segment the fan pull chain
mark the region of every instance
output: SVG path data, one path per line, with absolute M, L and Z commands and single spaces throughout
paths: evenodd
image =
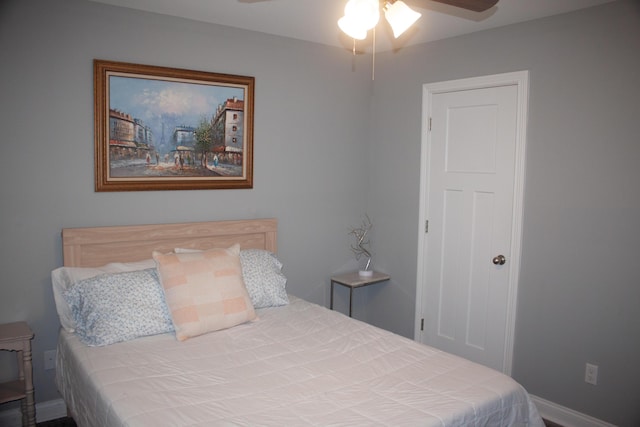
M 373 38 L 372 45 L 373 43 L 372 50 L 372 82 L 375 78 L 375 56 L 376 36 L 376 30 L 374 26 L 373 31 L 373 35 L 372 40 Z

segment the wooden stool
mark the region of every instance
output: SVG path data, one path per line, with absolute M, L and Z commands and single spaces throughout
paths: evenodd
M 23 426 L 33 427 L 36 425 L 35 418 L 35 407 L 33 381 L 31 342 L 34 334 L 26 322 L 17 322 L 0 325 L 0 350 L 17 352 L 17 356 L 19 371 L 19 379 L 0 384 L 0 404 L 21 399 L 22 423 Z

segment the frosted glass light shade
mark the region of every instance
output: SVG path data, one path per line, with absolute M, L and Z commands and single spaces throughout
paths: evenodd
M 378 23 L 380 14 L 378 0 L 349 0 L 345 7 L 345 15 L 338 20 L 338 25 L 341 30 L 351 37 L 359 40 L 366 38 L 366 32 Z
M 421 14 L 411 9 L 403 1 L 399 0 L 392 3 L 387 2 L 385 6 L 385 18 L 389 23 L 393 31 L 395 39 L 397 38 L 402 34 L 421 17 Z

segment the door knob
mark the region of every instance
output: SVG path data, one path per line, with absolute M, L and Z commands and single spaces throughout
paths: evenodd
M 498 265 L 504 265 L 506 261 L 506 259 L 504 255 L 498 255 L 492 259 L 493 264 Z

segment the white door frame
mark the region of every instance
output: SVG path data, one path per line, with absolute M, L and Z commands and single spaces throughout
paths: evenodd
M 424 284 L 425 277 L 424 262 L 426 239 L 425 229 L 428 209 L 428 199 L 429 156 L 432 142 L 429 130 L 429 119 L 432 114 L 432 98 L 434 94 L 453 91 L 512 85 L 517 85 L 517 112 L 515 162 L 515 174 L 511 253 L 509 254 L 510 268 L 508 298 L 506 311 L 507 319 L 504 356 L 504 374 L 511 375 L 512 367 L 516 311 L 521 252 L 524 187 L 525 169 L 529 74 L 527 70 L 515 72 L 425 84 L 423 86 L 421 154 L 420 181 L 420 196 L 418 234 L 418 251 L 414 337 L 415 341 L 421 341 L 423 312 Z

